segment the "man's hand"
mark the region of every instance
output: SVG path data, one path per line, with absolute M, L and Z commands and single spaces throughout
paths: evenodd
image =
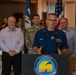
M 11 50 L 9 50 L 8 53 L 10 56 L 14 56 L 14 52 Z
M 58 54 L 62 54 L 60 49 L 58 47 Z
M 17 52 L 15 51 L 9 50 L 8 53 L 10 56 L 13 56 L 17 54 Z
M 63 49 L 61 53 L 62 54 L 67 54 L 68 53 L 68 49 Z
M 41 54 L 42 52 L 42 45 L 38 50 L 38 54 Z
M 15 51 L 13 51 L 15 56 L 17 54 L 19 54 Z

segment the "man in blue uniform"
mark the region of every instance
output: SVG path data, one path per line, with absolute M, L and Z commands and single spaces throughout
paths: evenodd
M 40 30 L 36 33 L 34 41 L 33 46 L 34 51 L 38 54 L 57 54 L 61 52 L 63 54 L 67 53 L 68 45 L 67 46 L 67 41 L 65 33 L 60 30 L 55 28 L 55 27 L 57 23 L 57 18 L 55 14 L 53 13 L 51 13 L 47 15 L 46 24 L 47 24 L 47 28 L 44 28 Z

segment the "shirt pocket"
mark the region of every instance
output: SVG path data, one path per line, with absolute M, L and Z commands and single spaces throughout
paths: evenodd
M 40 46 L 41 48 L 41 46 L 44 47 L 45 47 L 45 40 L 42 38 L 40 38 L 38 42 Z

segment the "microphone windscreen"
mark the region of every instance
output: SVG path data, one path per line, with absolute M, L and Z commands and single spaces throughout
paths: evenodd
M 52 36 L 51 39 L 52 40 L 54 40 L 56 38 Z

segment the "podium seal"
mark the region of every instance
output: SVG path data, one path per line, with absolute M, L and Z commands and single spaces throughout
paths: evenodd
M 56 60 L 52 57 L 48 55 L 43 55 L 39 56 L 35 61 L 34 64 L 34 70 L 36 74 L 37 75 L 56 75 L 58 68 L 58 64 Z

